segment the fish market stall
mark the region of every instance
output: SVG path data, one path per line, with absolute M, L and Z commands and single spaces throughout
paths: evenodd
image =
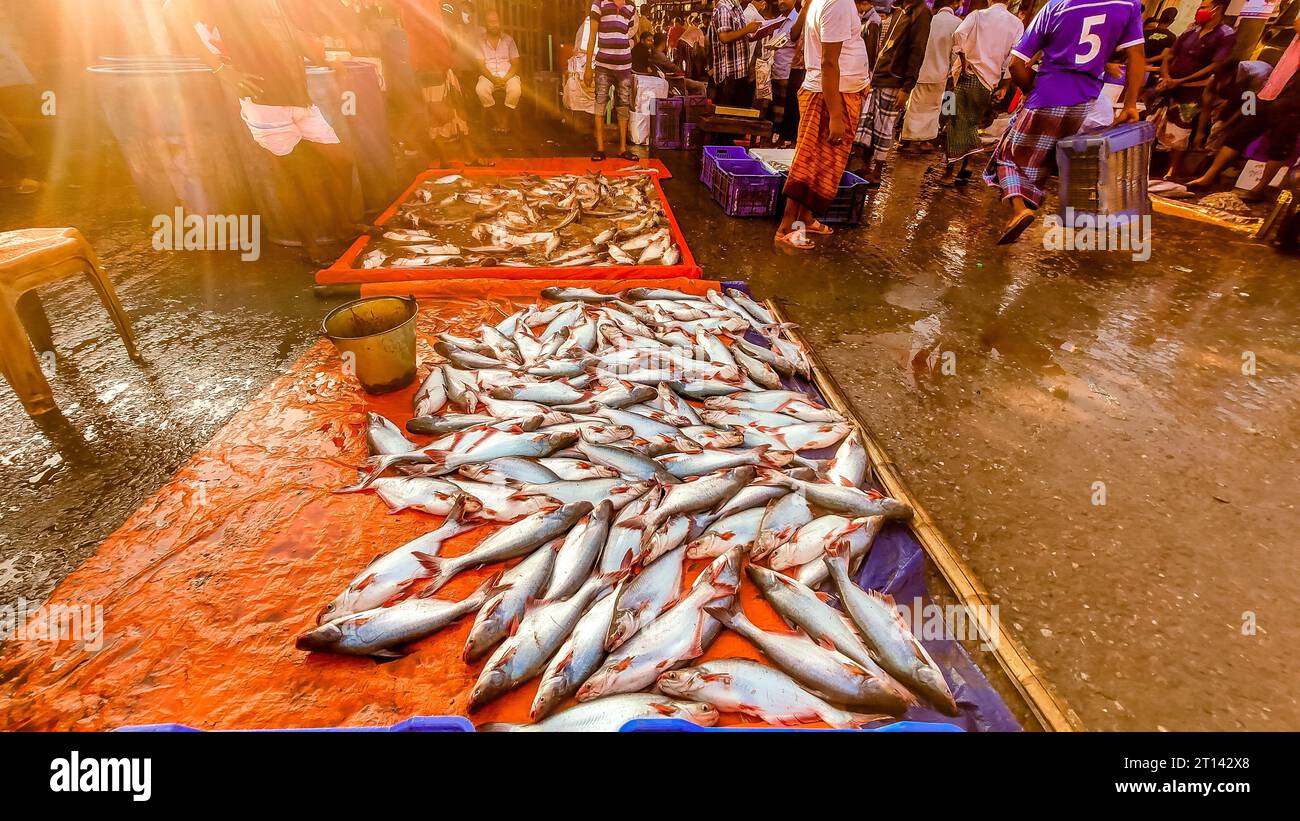
M 105 629 L 97 647 L 28 641 L 0 656 L 0 691 L 13 729 L 101 729 L 173 722 L 201 728 L 384 726 L 418 715 L 468 715 L 480 729 L 518 729 L 518 725 L 602 729 L 636 718 L 673 717 L 704 725 L 872 727 L 902 719 L 953 724 L 967 730 L 1015 730 L 1021 724 L 961 643 L 914 637 L 891 616 L 885 596 L 926 599 L 925 520 L 894 488 L 871 438 L 824 391 L 811 356 L 776 313 L 739 290 L 701 281 L 674 293 L 650 285 L 627 291 L 608 281 L 528 291 L 523 282 L 422 301 L 418 317 L 420 382 L 406 389 L 371 397 L 346 376 L 336 350 L 322 340 L 258 396 L 54 592 L 52 601 L 103 606 Z M 789 621 L 816 638 L 790 634 Z
M 670 176 L 662 163 L 596 163 L 573 159 L 538 159 L 526 163 L 502 161 L 493 167 L 425 171 L 376 222 L 374 229 L 358 239 L 335 264 L 317 274 L 317 285 L 363 284 L 480 278 L 556 280 L 698 278 L 701 274 L 664 195 L 659 179 Z

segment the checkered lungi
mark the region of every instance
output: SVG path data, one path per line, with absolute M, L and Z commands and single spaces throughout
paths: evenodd
M 895 128 L 902 110 L 903 92 L 900 88 L 873 88 L 860 117 L 854 142 L 872 152 L 872 160 L 876 162 L 885 162 L 893 142 Z
M 1074 105 L 1033 109 L 1021 108 L 995 148 L 983 174 L 986 184 L 1001 188 L 1003 199 L 1019 196 L 1032 208 L 1040 207 L 1044 198 L 1044 186 L 1055 170 L 1055 148 L 1058 140 L 1074 135 L 1079 131 L 1092 104 L 1092 100 Z
M 955 91 L 955 107 L 952 116 L 945 118 L 945 160 L 950 164 L 982 150 L 978 132 L 991 103 L 992 91 L 984 85 L 974 72 L 964 72 L 956 84 Z

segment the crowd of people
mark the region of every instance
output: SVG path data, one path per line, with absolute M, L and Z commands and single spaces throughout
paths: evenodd
M 1229 0 L 1204 0 L 1181 34 L 1174 34 L 1179 12 L 1170 6 L 1145 19 L 1138 0 L 1049 0 L 1042 4 L 978 0 L 705 0 L 676 11 L 632 0 L 591 0 L 573 46 L 577 78 L 592 101 L 593 160 L 612 154 L 635 161 L 628 132 L 638 84 L 651 77 L 678 94 L 699 95 L 772 121 L 774 145 L 796 149 L 786 189 L 788 207 L 775 238 L 781 246 L 802 250 L 814 247 L 812 237 L 832 231 L 812 216 L 825 211 L 846 168 L 880 185 L 893 153 L 939 153 L 939 183 L 961 187 L 979 173 L 1010 208 L 1000 241 L 1012 242 L 1023 232 L 1044 200 L 1058 140 L 1078 132 L 1148 118 L 1169 161 L 1165 179 L 1192 191 L 1210 189 L 1229 165 L 1247 151 L 1266 160 L 1262 177 L 1246 199 L 1274 196 L 1270 183 L 1300 150 L 1300 35 L 1270 61 L 1239 58 L 1236 30 L 1225 21 Z M 472 129 L 510 135 L 526 91 L 522 54 L 489 0 L 371 0 L 354 4 L 343 22 L 318 22 L 294 9 L 348 7 L 301 0 L 166 0 L 164 14 L 181 47 L 207 64 L 240 102 L 238 114 L 256 143 L 285 164 L 286 198 L 347 202 L 353 174 L 350 157 L 308 91 L 307 64 L 332 65 L 324 28 L 334 29 L 334 42 L 380 59 L 399 148 L 410 155 L 484 166 L 482 139 L 469 139 Z M 4 115 L 10 85 L 31 88 L 30 76 L 0 31 L 0 185 L 25 194 L 40 188 L 25 170 L 32 149 Z M 329 216 L 305 211 L 297 231 L 313 260 L 321 222 L 350 227 L 341 207 Z M 617 151 L 607 149 L 606 109 L 611 104 L 617 117 Z
M 1049 0 L 1044 4 L 957 0 L 714 0 L 708 13 L 673 18 L 651 67 L 707 84 L 715 104 L 752 109 L 773 120 L 776 145 L 798 148 L 786 190 L 789 207 L 775 240 L 796 250 L 814 247 L 810 236 L 831 231 L 810 216 L 825 209 L 845 168 L 859 171 L 870 184 L 880 185 L 892 152 L 941 152 L 943 185 L 963 185 L 975 175 L 970 161 L 986 151 L 982 179 L 999 190 L 1011 209 L 1000 240 L 1013 243 L 1032 221 L 1053 172 L 1056 142 L 1077 133 L 1149 118 L 1156 128 L 1158 146 L 1169 160 L 1165 179 L 1188 191 L 1209 190 L 1226 167 L 1252 146 L 1267 156 L 1262 179 L 1245 199 L 1274 197 L 1270 182 L 1297 155 L 1300 126 L 1300 36 L 1273 63 L 1235 58 L 1237 31 L 1224 21 L 1230 0 L 1204 0 L 1183 33 L 1173 34 L 1179 12 L 1171 6 L 1146 19 L 1138 0 Z M 592 7 L 626 9 L 629 22 L 635 17 L 631 0 L 603 0 Z M 1006 128 L 990 147 L 981 133 L 1000 116 Z M 601 38 L 588 46 L 599 61 L 610 17 L 600 14 Z M 1189 151 L 1195 151 L 1199 167 L 1187 168 Z M 647 43 L 659 44 L 658 35 L 649 30 Z

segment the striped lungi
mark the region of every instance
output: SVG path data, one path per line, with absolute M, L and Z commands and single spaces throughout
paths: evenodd
M 1092 100 L 1074 105 L 1020 110 L 996 147 L 983 175 L 987 184 L 1001 188 L 1003 199 L 1019 196 L 1024 198 L 1031 207 L 1036 208 L 1041 205 L 1044 198 L 1044 186 L 1055 170 L 1055 148 L 1058 140 L 1074 135 L 1079 131 L 1092 104 Z
M 950 163 L 963 159 L 971 154 L 979 152 L 982 148 L 978 132 L 991 104 L 992 90 L 985 86 L 976 73 L 964 72 L 956 83 L 954 94 L 954 113 L 945 120 L 945 160 Z
M 872 160 L 884 163 L 892 146 L 896 125 L 902 111 L 903 91 L 899 88 L 873 88 L 870 97 L 859 118 L 855 142 L 873 152 Z
M 800 122 L 795 156 L 792 162 L 784 190 L 785 195 L 816 214 L 824 213 L 835 198 L 852 150 L 852 141 L 846 140 L 839 145 L 831 145 L 828 112 L 822 93 L 801 89 L 798 93 L 800 116 Z M 846 134 L 850 132 L 859 117 L 864 104 L 864 95 L 859 92 L 841 94 L 844 110 Z

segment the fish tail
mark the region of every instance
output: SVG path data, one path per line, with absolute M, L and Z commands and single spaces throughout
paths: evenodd
M 893 717 L 882 714 L 872 714 L 845 712 L 834 721 L 826 719 L 827 723 L 838 729 L 865 729 L 873 723 L 891 719 Z
M 428 555 L 422 555 L 418 560 L 430 580 L 422 592 L 422 596 L 426 597 L 430 596 L 448 583 L 461 569 L 459 565 L 454 558 L 446 558 Z

